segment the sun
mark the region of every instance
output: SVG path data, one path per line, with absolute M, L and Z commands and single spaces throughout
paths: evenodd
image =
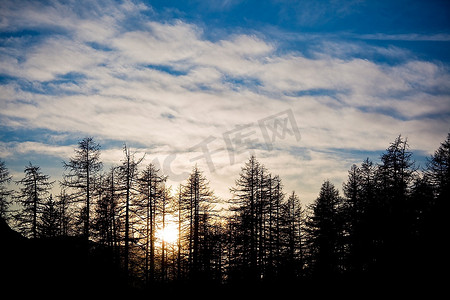
M 172 244 L 176 242 L 178 238 L 178 229 L 175 223 L 169 223 L 165 225 L 164 229 L 160 229 L 157 233 L 157 237 L 160 241 L 164 241 L 165 243 Z

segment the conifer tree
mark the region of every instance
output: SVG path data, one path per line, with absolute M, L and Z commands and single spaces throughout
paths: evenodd
M 92 137 L 86 137 L 81 140 L 75 150 L 75 155 L 67 162 L 63 162 L 64 169 L 65 171 L 61 185 L 70 196 L 71 203 L 82 204 L 80 216 L 83 226 L 82 232 L 85 238 L 89 240 L 91 213 L 91 201 L 95 188 L 95 184 L 99 177 L 102 167 L 102 163 L 100 160 L 100 145 L 96 143 Z
M 157 221 L 157 209 L 160 203 L 160 199 L 162 196 L 163 186 L 167 179 L 167 177 L 160 174 L 160 170 L 156 168 L 154 164 L 149 164 L 140 174 L 138 181 L 138 185 L 140 196 L 135 203 L 136 209 L 141 215 L 143 222 L 144 249 L 145 263 L 144 270 L 146 282 L 148 284 L 155 279 L 155 236 Z
M 8 188 L 7 186 L 11 181 L 12 177 L 9 172 L 4 161 L 0 159 L 0 218 L 4 219 L 5 221 L 9 219 L 9 215 L 8 215 L 10 204 L 11 206 L 11 201 L 10 197 L 11 197 L 13 191 Z
M 332 183 L 328 180 L 323 183 L 318 197 L 310 207 L 312 214 L 308 221 L 308 241 L 313 268 L 313 274 L 322 277 L 336 276 L 340 270 L 340 252 L 342 225 L 340 214 L 341 199 L 338 191 Z
M 42 208 L 42 212 L 40 218 L 39 229 L 41 237 L 50 238 L 57 236 L 60 231 L 60 221 L 59 223 L 60 218 L 58 209 L 57 204 L 56 200 L 55 202 L 51 194 L 50 197 L 43 203 Z
M 43 174 L 39 166 L 34 165 L 30 162 L 28 166 L 25 167 L 24 171 L 25 175 L 23 179 L 16 181 L 16 184 L 21 185 L 20 189 L 15 197 L 16 200 L 23 208 L 16 216 L 19 228 L 27 235 L 37 239 L 38 233 L 39 220 L 42 213 L 42 207 L 44 203 L 50 195 L 50 190 L 55 182 L 50 182 L 50 176 Z
M 137 185 L 139 172 L 138 167 L 144 157 L 138 158 L 140 159 L 135 158 L 136 153 L 132 152 L 125 143 L 123 150 L 124 156 L 121 164 L 118 168 L 119 173 L 118 173 L 120 184 L 119 190 L 121 191 L 125 203 L 123 204 L 125 212 L 124 223 L 124 259 L 125 271 L 128 277 L 130 264 L 129 263 L 130 259 L 131 221 L 132 217 L 131 212 L 131 206 L 135 200 L 138 190 Z
M 187 238 L 189 275 L 193 280 L 198 280 L 201 272 L 204 269 L 206 262 L 203 260 L 204 256 L 202 252 L 202 245 L 205 241 L 205 234 L 204 229 L 209 227 L 205 224 L 208 222 L 209 214 L 212 210 L 212 206 L 215 201 L 215 197 L 209 186 L 209 182 L 206 178 L 201 170 L 196 166 L 194 166 L 187 180 L 186 184 L 183 185 L 181 192 L 182 201 L 186 212 L 185 216 L 187 220 Z

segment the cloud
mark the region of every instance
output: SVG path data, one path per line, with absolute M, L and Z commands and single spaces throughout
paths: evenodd
M 10 142 L 8 143 L 0 142 L 0 156 L 4 158 L 8 158 L 12 157 L 16 155 L 26 155 L 31 153 L 44 154 L 49 156 L 61 158 L 65 158 L 72 154 L 74 147 L 69 146 L 51 145 L 39 142 L 33 142 L 27 141 L 25 142 Z
M 251 129 L 258 133 L 258 121 L 286 110 L 292 110 L 301 133 L 301 141 L 290 138 L 277 140 L 273 151 L 267 151 L 259 132 L 259 146 L 253 149 L 270 170 L 286 178 L 286 186 L 293 190 L 297 186 L 311 198 L 321 183 L 320 177 L 332 178 L 338 186 L 342 181 L 352 160 L 333 149 L 373 151 L 382 149 L 400 133 L 409 137 L 415 149 L 431 153 L 448 131 L 450 88 L 448 66 L 442 63 L 420 60 L 402 48 L 374 46 L 335 38 L 328 42 L 316 35 L 314 44 L 304 49 L 281 49 L 283 43 L 261 34 L 240 31 L 210 40 L 205 33 L 208 28 L 180 20 L 158 21 L 152 8 L 142 4 L 127 1 L 117 6 L 115 2 L 106 1 L 79 7 L 54 2 L 47 4 L 20 1 L 17 6 L 4 0 L 0 17 L 0 30 L 9 36 L 0 38 L 0 125 L 15 129 L 45 129 L 55 133 L 62 132 L 69 137 L 91 135 L 104 141 L 125 142 L 142 154 L 146 152 L 149 161 L 157 159 L 163 169 L 168 160 L 175 179 L 181 178 L 196 161 L 209 170 L 206 160 L 191 161 L 202 153 L 192 147 L 213 136 L 212 150 L 225 147 L 224 134 L 240 125 L 253 124 Z M 1 144 L 0 155 L 10 157 L 15 153 L 24 157 L 32 152 L 68 158 L 71 154 L 70 147 L 58 140 L 39 143 L 31 142 L 26 137 L 18 144 Z M 230 164 L 229 153 L 225 150 L 213 156 L 217 169 L 209 174 L 223 196 L 238 173 L 241 165 L 248 157 L 249 151 L 236 154 L 235 164 Z M 121 147 L 108 147 L 102 150 L 105 163 L 120 162 Z M 394 65 L 370 58 L 374 55 L 399 59 Z M 27 29 L 39 31 L 38 35 L 26 34 Z
M 374 34 L 364 34 L 355 36 L 362 39 L 373 40 L 399 41 L 435 41 L 446 42 L 450 41 L 450 34 L 445 33 L 429 34 L 410 33 L 398 34 L 393 34 L 378 33 Z
M 146 31 L 135 31 L 127 32 L 113 40 L 112 41 L 112 46 L 119 50 L 121 55 L 128 63 L 149 64 L 168 64 L 190 58 L 194 56 L 198 53 L 201 43 L 198 38 L 198 34 L 194 26 L 179 21 L 174 24 L 165 24 L 154 22 L 147 23 L 145 27 Z
M 58 79 L 59 76 L 71 73 L 83 73 L 85 69 L 98 65 L 104 61 L 105 57 L 102 53 L 98 52 L 84 44 L 64 38 L 55 37 L 57 38 L 50 38 L 35 46 L 31 49 L 27 51 L 26 57 L 24 62 L 18 62 L 10 67 L 14 69 L 9 74 L 31 81 L 50 81 Z

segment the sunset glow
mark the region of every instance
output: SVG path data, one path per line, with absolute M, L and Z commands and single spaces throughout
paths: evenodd
M 156 234 L 158 241 L 164 241 L 165 243 L 172 244 L 176 243 L 176 242 L 178 238 L 178 229 L 176 223 L 169 223 L 165 225 L 164 229 L 162 229 L 158 230 Z
M 399 277 L 415 290 L 426 281 L 436 281 L 425 293 L 442 283 L 448 254 L 443 244 L 447 233 L 450 187 L 450 0 L 374 0 L 298 0 L 182 0 L 0 0 L 0 263 L 7 278 L 1 280 L 3 294 L 42 290 L 47 294 L 86 289 L 85 296 L 96 286 L 103 296 L 110 292 L 147 297 L 170 295 L 214 296 L 223 291 L 241 295 L 244 287 L 258 300 L 256 292 L 283 291 L 310 300 L 321 296 L 316 292 L 341 290 L 346 294 L 358 286 L 368 290 L 392 291 L 387 284 L 397 285 Z M 311 291 L 314 297 L 304 296 L 304 291 Z M 403 295 L 406 285 L 398 285 Z

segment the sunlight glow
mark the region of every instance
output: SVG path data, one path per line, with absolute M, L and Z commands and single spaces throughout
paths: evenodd
M 178 229 L 176 223 L 167 223 L 164 229 L 161 229 L 156 233 L 157 237 L 160 241 L 165 241 L 163 242 L 171 244 L 176 243 L 176 242 L 178 238 Z

